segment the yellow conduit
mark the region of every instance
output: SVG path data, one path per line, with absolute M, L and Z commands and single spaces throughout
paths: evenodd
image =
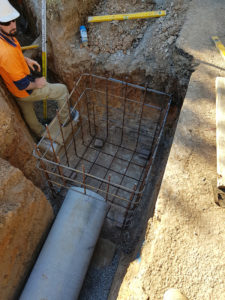
M 127 14 L 106 15 L 102 16 L 92 16 L 88 17 L 88 21 L 89 23 L 96 22 L 101 22 L 117 20 L 126 20 L 137 19 L 150 18 L 161 17 L 166 15 L 166 11 L 162 10 L 163 11 L 152 11 L 135 13 Z
M 28 45 L 30 46 L 25 46 L 21 47 L 22 51 L 33 49 L 35 49 L 39 47 L 39 45 Z

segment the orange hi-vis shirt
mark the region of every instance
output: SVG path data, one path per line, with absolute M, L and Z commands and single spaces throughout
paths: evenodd
M 30 71 L 22 52 L 21 47 L 19 43 L 16 38 L 13 38 L 13 41 L 4 35 L 0 34 L 0 74 L 4 81 L 9 91 L 15 96 L 19 98 L 25 98 L 31 94 L 32 90 L 25 90 L 30 83 L 34 81 L 33 77 L 30 75 Z

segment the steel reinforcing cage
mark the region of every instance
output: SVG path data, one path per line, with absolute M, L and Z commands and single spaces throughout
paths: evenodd
M 68 111 L 70 106 L 79 111 L 80 116 L 78 124 L 71 122 L 67 127 L 71 132 L 66 136 L 64 129 L 60 124 L 60 111 L 51 124 L 58 124 L 58 130 L 56 136 L 52 137 L 48 127 L 46 131 L 46 136 L 42 138 L 33 153 L 38 159 L 38 167 L 43 171 L 53 193 L 57 193 L 61 189 L 75 187 L 82 187 L 84 194 L 89 189 L 101 195 L 111 205 L 106 218 L 120 227 L 126 226 L 129 222 L 135 209 L 139 204 L 146 186 L 149 181 L 153 164 L 164 129 L 172 99 L 171 95 L 144 87 L 109 78 L 88 74 L 83 74 L 75 85 L 67 101 Z M 60 146 L 56 147 L 53 141 L 61 139 Z M 51 141 L 46 145 L 46 137 Z

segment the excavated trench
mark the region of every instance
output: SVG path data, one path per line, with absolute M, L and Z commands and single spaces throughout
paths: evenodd
M 41 151 L 40 160 L 38 167 L 48 174 L 49 187 L 46 188 L 47 194 L 56 211 L 60 208 L 68 188 L 75 186 L 82 187 L 84 193 L 89 189 L 103 196 L 110 205 L 95 254 L 79 299 L 89 299 L 94 295 L 94 299 L 107 299 L 110 287 L 122 252 L 130 256 L 132 252 L 137 252 L 144 240 L 146 225 L 149 218 L 153 216 L 156 200 L 176 126 L 176 122 L 178 118 L 182 103 L 182 95 L 186 90 L 180 91 L 178 87 L 169 94 L 152 89 L 128 83 L 120 80 L 87 74 L 83 74 L 77 83 L 71 96 L 70 101 L 80 113 L 80 120 L 77 126 L 73 128 L 73 133 L 63 144 L 56 158 L 52 153 L 50 144 L 47 152 L 42 145 L 44 138 L 39 142 L 38 146 Z M 64 140 L 62 133 L 59 129 L 56 137 Z M 59 120 L 54 119 L 55 123 Z
M 50 189 L 46 183 L 44 191 L 54 207 L 56 214 L 59 209 L 68 188 L 74 185 L 97 192 L 107 200 L 110 206 L 100 239 L 80 295 L 80 299 L 107 299 L 109 292 L 119 261 L 122 252 L 127 254 L 131 260 L 135 259 L 136 255 L 144 240 L 147 221 L 153 214 L 157 197 L 176 127 L 177 122 L 192 70 L 192 59 L 174 45 L 169 44 L 170 51 L 166 51 L 166 60 L 162 61 L 157 65 L 160 55 L 155 52 L 156 58 L 152 67 L 152 71 L 148 73 L 137 64 L 134 70 L 127 72 L 125 67 L 122 73 L 115 70 L 108 72 L 102 62 L 92 61 L 92 67 L 99 75 L 89 74 L 90 70 L 86 69 L 87 73 L 82 75 L 79 69 L 73 71 L 81 74 L 74 88 L 70 100 L 71 105 L 80 111 L 80 121 L 61 148 L 57 159 L 52 155 L 50 146 L 48 151 L 41 152 L 41 158 L 38 166 L 43 169 L 40 161 L 44 162 L 49 177 Z M 143 21 L 136 24 L 136 32 L 140 38 L 127 39 L 126 48 L 117 40 L 115 45 L 109 49 L 111 39 L 106 36 L 99 39 L 99 32 L 107 33 L 109 25 L 100 25 L 96 32 L 90 25 L 89 32 L 91 34 L 89 50 L 102 58 L 106 55 L 114 55 L 122 50 L 126 56 L 141 44 L 145 29 L 149 26 L 155 26 L 154 20 L 148 23 Z M 118 23 L 113 23 L 114 30 L 113 35 L 122 30 L 127 31 L 129 23 L 124 25 L 123 30 Z M 54 101 L 49 107 L 49 115 L 53 118 L 56 108 Z M 36 108 L 39 119 L 44 122 L 42 118 L 42 107 L 40 103 Z M 50 70 L 55 78 L 61 78 L 60 74 L 54 73 L 55 66 L 50 65 Z M 182 25 L 182 21 L 173 34 L 176 40 Z M 153 60 L 146 56 L 145 63 L 151 65 Z M 58 136 L 63 140 L 63 134 L 58 129 Z M 38 144 L 41 150 L 42 139 Z M 77 36 L 76 44 L 80 42 Z M 22 42 L 27 43 L 28 39 Z

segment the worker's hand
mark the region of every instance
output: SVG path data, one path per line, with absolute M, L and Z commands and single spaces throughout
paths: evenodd
M 25 59 L 27 63 L 28 66 L 34 71 L 35 71 L 34 65 L 35 67 L 36 65 L 39 73 L 41 70 L 41 68 L 38 62 L 34 60 L 27 57 L 25 57 Z
M 42 78 L 36 78 L 35 81 L 36 88 L 43 88 L 46 84 L 47 83 L 45 77 L 40 77 Z

